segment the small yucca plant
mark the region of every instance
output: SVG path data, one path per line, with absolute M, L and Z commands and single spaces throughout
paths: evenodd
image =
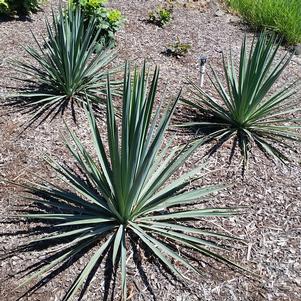
M 301 126 L 295 123 L 301 120 L 290 115 L 301 110 L 289 99 L 295 92 L 292 82 L 284 88 L 271 92 L 274 85 L 290 61 L 292 55 L 287 53 L 276 64 L 278 51 L 280 44 L 276 37 L 262 33 L 255 42 L 254 40 L 248 54 L 245 37 L 242 43 L 238 70 L 236 69 L 231 52 L 228 59 L 223 56 L 224 75 L 227 84 L 225 88 L 215 71 L 211 68 L 214 77 L 208 76 L 220 99 L 214 98 L 192 82 L 194 98 L 183 100 L 187 104 L 198 109 L 203 117 L 198 121 L 184 124 L 184 126 L 195 126 L 202 130 L 211 131 L 208 140 L 218 139 L 219 145 L 233 138 L 233 150 L 239 144 L 243 158 L 244 168 L 248 161 L 249 153 L 254 145 L 258 146 L 266 156 L 286 162 L 290 159 L 276 145 L 280 145 L 286 148 L 292 148 L 285 141 L 300 141 L 300 135 L 294 130 Z
M 170 141 L 162 148 L 163 139 L 177 101 L 160 116 L 160 107 L 153 115 L 153 108 L 156 94 L 158 78 L 158 69 L 154 72 L 148 92 L 148 80 L 144 66 L 140 73 L 135 71 L 132 83 L 129 68 L 126 68 L 124 79 L 123 102 L 121 129 L 118 128 L 112 100 L 111 85 L 108 80 L 107 97 L 107 127 L 108 149 L 104 144 L 91 109 L 88 105 L 87 112 L 97 158 L 92 157 L 73 132 L 69 132 L 72 138 L 67 146 L 83 175 L 59 163 L 49 160 L 51 166 L 65 182 L 68 189 L 57 186 L 46 181 L 40 185 L 27 187 L 27 191 L 32 195 L 28 199 L 46 208 L 45 212 L 27 214 L 25 218 L 46 221 L 51 233 L 42 238 L 37 239 L 35 243 L 53 243 L 52 248 L 54 250 L 50 258 L 40 263 L 40 270 L 34 266 L 32 275 L 26 282 L 43 275 L 46 280 L 53 269 L 58 268 L 93 246 L 97 246 L 94 253 L 69 289 L 63 300 L 70 300 L 94 272 L 98 262 L 105 254 L 109 254 L 108 260 L 118 267 L 120 262 L 123 301 L 127 297 L 126 278 L 127 249 L 131 246 L 127 242 L 130 237 L 150 250 L 170 271 L 179 277 L 184 277 L 180 267 L 184 267 L 201 274 L 204 272 L 193 266 L 188 260 L 187 249 L 235 267 L 237 265 L 215 252 L 225 248 L 215 240 L 233 238 L 207 229 L 188 226 L 185 222 L 216 216 L 228 216 L 236 211 L 228 208 L 196 208 L 190 207 L 210 193 L 220 190 L 222 185 L 201 187 L 189 191 L 190 184 L 201 177 L 199 167 L 188 172 L 173 180 L 170 179 L 199 145 L 194 145 L 172 148 Z M 57 243 L 62 244 L 59 249 Z
M 38 50 L 32 47 L 27 47 L 26 50 L 29 56 L 34 62 L 16 61 L 14 65 L 23 78 L 17 78 L 26 83 L 31 88 L 38 89 L 38 91 L 21 93 L 18 96 L 22 102 L 22 108 L 27 109 L 34 114 L 31 121 L 34 121 L 47 111 L 47 117 L 52 115 L 53 117 L 62 112 L 70 105 L 74 114 L 74 105 L 81 106 L 89 101 L 93 104 L 101 102 L 105 93 L 106 79 L 107 72 L 115 72 L 107 68 L 114 58 L 114 54 L 106 50 L 96 52 L 97 40 L 99 33 L 96 29 L 95 19 L 91 18 L 87 26 L 84 25 L 84 19 L 80 9 L 71 9 L 63 10 L 61 7 L 57 17 L 53 11 L 52 16 L 53 23 L 52 26 L 46 18 L 46 24 L 48 35 L 42 46 L 34 35 Z M 29 90 L 27 85 L 24 90 Z

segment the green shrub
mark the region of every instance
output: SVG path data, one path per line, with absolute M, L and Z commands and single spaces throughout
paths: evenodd
M 301 5 L 300 0 L 232 0 L 228 0 L 230 7 L 239 12 L 247 22 L 257 29 L 268 28 L 275 31 L 284 37 L 289 44 L 301 43 Z
M 26 75 L 19 79 L 39 90 L 35 92 L 27 92 L 19 95 L 20 101 L 24 101 L 23 107 L 33 109 L 34 114 L 30 122 L 34 121 L 40 117 L 42 113 L 47 112 L 47 114 L 53 113 L 53 117 L 59 113 L 63 113 L 69 104 L 74 111 L 74 105 L 83 106 L 88 100 L 94 104 L 99 104 L 103 100 L 102 96 L 105 94 L 106 78 L 108 72 L 113 72 L 105 68 L 111 63 L 114 56 L 112 52 L 105 50 L 96 53 L 97 41 L 100 30 L 95 35 L 96 25 L 96 20 L 91 18 L 88 24 L 84 27 L 83 20 L 84 18 L 80 10 L 74 10 L 70 9 L 66 11 L 60 10 L 58 17 L 53 14 L 53 22 L 52 27 L 46 19 L 48 35 L 48 39 L 45 39 L 45 45 L 40 45 L 36 38 L 38 50 L 32 47 L 25 48 L 30 57 L 35 60 L 35 63 L 19 61 L 13 63 L 19 74 Z
M 148 19 L 149 22 L 161 27 L 165 25 L 170 22 L 172 18 L 172 14 L 173 8 L 172 6 L 166 7 L 164 7 L 160 5 L 153 11 L 149 12 Z
M 41 3 L 45 1 L 37 0 L 0 0 L 0 14 L 10 15 L 19 14 L 19 15 L 28 14 L 31 12 L 37 12 L 37 11 L 40 7 Z
M 205 272 L 193 266 L 189 261 L 189 250 L 235 267 L 239 266 L 216 253 L 221 249 L 225 249 L 227 239 L 233 238 L 207 229 L 190 226 L 182 222 L 197 220 L 215 216 L 227 217 L 236 211 L 228 208 L 194 208 L 189 205 L 197 203 L 208 194 L 221 190 L 222 185 L 200 187 L 194 190 L 187 189 L 191 183 L 200 178 L 201 167 L 196 168 L 171 181 L 172 177 L 196 149 L 198 144 L 171 148 L 171 142 L 163 146 L 163 139 L 179 97 L 160 115 L 160 107 L 153 113 L 159 74 L 157 68 L 150 83 L 144 66 L 140 73 L 136 69 L 133 78 L 126 67 L 124 81 L 122 119 L 117 118 L 113 105 L 110 80 L 107 86 L 107 114 L 106 125 L 108 146 L 104 144 L 91 109 L 87 106 L 87 113 L 96 154 L 96 160 L 85 148 L 74 133 L 69 131 L 71 140 L 67 142 L 67 147 L 82 173 L 49 159 L 49 164 L 64 181 L 68 188 L 63 188 L 46 181 L 36 186 L 26 186 L 26 190 L 30 193 L 28 200 L 37 204 L 42 204 L 46 210 L 25 215 L 28 220 L 38 220 L 46 222 L 45 226 L 50 232 L 29 245 L 32 249 L 37 243 L 52 250 L 51 255 L 33 266 L 33 271 L 24 284 L 30 282 L 36 277 L 41 277 L 40 283 L 44 284 L 63 266 L 82 256 L 94 246 L 93 252 L 70 287 L 63 300 L 71 300 L 78 291 L 94 273 L 104 256 L 117 267 L 120 265 L 123 300 L 127 300 L 127 279 L 126 274 L 128 249 L 131 248 L 130 240 L 149 250 L 155 256 L 173 273 L 179 277 L 184 278 L 180 265 L 202 275 Z M 224 240 L 224 244 L 217 244 L 216 239 Z M 117 125 L 118 120 L 121 125 L 120 131 Z
M 105 0 L 72 0 L 70 2 L 72 7 L 76 8 L 80 8 L 83 12 L 86 26 L 91 18 L 96 19 L 96 30 L 100 30 L 100 33 L 98 37 L 98 48 L 107 47 L 115 47 L 115 34 L 120 28 L 123 22 L 123 18 L 121 12 L 116 9 L 110 9 L 104 6 L 108 2 Z
M 224 74 L 227 85 L 224 87 L 220 79 L 212 68 L 213 77 L 209 77 L 220 99 L 216 99 L 194 84 L 192 90 L 195 96 L 192 100 L 185 100 L 186 103 L 199 110 L 203 117 L 200 121 L 190 123 L 185 126 L 195 126 L 202 130 L 209 130 L 213 132 L 208 136 L 209 140 L 218 140 L 219 145 L 233 138 L 233 149 L 239 144 L 243 158 L 244 167 L 248 161 L 249 153 L 255 143 L 268 157 L 281 160 L 284 164 L 289 160 L 276 145 L 281 145 L 286 149 L 291 148 L 286 141 L 300 141 L 301 136 L 294 130 L 300 127 L 300 119 L 288 115 L 300 111 L 300 107 L 290 101 L 290 97 L 294 94 L 293 84 L 289 83 L 277 91 L 270 91 L 290 61 L 292 54 L 287 53 L 276 63 L 280 42 L 274 37 L 264 33 L 254 42 L 248 54 L 245 37 L 242 44 L 238 71 L 236 70 L 231 53 L 229 59 L 223 58 Z

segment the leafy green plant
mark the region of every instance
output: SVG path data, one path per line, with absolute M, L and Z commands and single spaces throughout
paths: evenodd
M 37 0 L 0 0 L 0 14 L 10 15 L 19 14 L 19 15 L 28 14 L 31 12 L 37 12 L 37 11 L 40 7 L 40 5 L 45 1 Z
M 2 14 L 6 14 L 9 9 L 9 6 L 6 0 L 0 0 L 0 13 Z
M 257 29 L 267 28 L 276 32 L 283 36 L 289 44 L 301 43 L 301 9 L 300 0 L 289 0 L 291 1 L 283 0 L 228 0 L 229 5 L 234 10 L 240 13 L 245 20 Z
M 120 263 L 123 301 L 127 299 L 127 280 L 126 273 L 127 251 L 130 246 L 127 242 L 130 237 L 149 250 L 176 276 L 184 277 L 179 265 L 203 275 L 202 271 L 192 265 L 189 261 L 185 250 L 190 250 L 224 263 L 237 267 L 235 263 L 218 254 L 217 250 L 222 249 L 226 246 L 218 243 L 215 239 L 235 239 L 229 236 L 201 228 L 186 225 L 184 221 L 204 219 L 215 216 L 228 216 L 235 213 L 235 209 L 223 208 L 196 208 L 190 207 L 209 194 L 220 190 L 223 185 L 200 187 L 192 191 L 187 188 L 202 176 L 200 166 L 171 181 L 170 180 L 199 145 L 195 144 L 172 148 L 170 142 L 163 146 L 163 139 L 179 97 L 161 114 L 160 106 L 153 115 L 153 108 L 156 97 L 159 72 L 155 70 L 148 89 L 149 79 L 144 65 L 141 72 L 135 70 L 133 81 L 128 67 L 125 69 L 121 129 L 118 129 L 116 115 L 113 105 L 110 80 L 107 85 L 107 117 L 106 122 L 108 143 L 107 148 L 102 139 L 90 106 L 86 108 L 96 154 L 96 159 L 90 154 L 74 133 L 69 130 L 71 140 L 66 144 L 82 173 L 49 159 L 48 162 L 66 184 L 68 188 L 63 188 L 46 181 L 42 184 L 25 186 L 30 195 L 29 200 L 44 206 L 47 210 L 43 212 L 30 213 L 24 216 L 30 220 L 46 221 L 50 232 L 42 238 L 37 238 L 36 243 L 49 243 L 54 248 L 51 257 L 45 259 L 38 266 L 34 265 L 32 274 L 24 283 L 30 282 L 33 278 L 44 276 L 40 283 L 49 280 L 50 272 L 93 247 L 93 254 L 67 292 L 63 300 L 70 300 L 93 273 L 104 254 L 117 267 Z M 178 265 L 172 264 L 173 259 Z M 59 249 L 57 243 L 61 245 Z
M 81 9 L 84 15 L 84 21 L 86 26 L 91 18 L 95 18 L 96 26 L 96 31 L 100 30 L 100 34 L 98 36 L 98 48 L 108 47 L 111 48 L 115 46 L 115 34 L 121 27 L 124 19 L 120 11 L 116 9 L 111 9 L 104 6 L 108 2 L 105 0 L 71 0 L 70 3 L 73 8 L 77 9 Z
M 34 112 L 31 122 L 39 118 L 41 114 L 47 112 L 47 116 L 53 113 L 53 117 L 63 112 L 69 104 L 74 111 L 74 104 L 81 106 L 87 102 L 87 100 L 95 104 L 101 104 L 106 88 L 106 77 L 108 72 L 112 73 L 113 69 L 107 69 L 107 67 L 112 61 L 115 55 L 111 52 L 103 50 L 95 53 L 96 49 L 97 39 L 100 32 L 99 30 L 95 36 L 96 23 L 95 19 L 91 19 L 87 26 L 83 26 L 83 16 L 80 10 L 75 10 L 69 9 L 66 13 L 61 9 L 58 16 L 53 15 L 53 26 L 46 20 L 48 39 L 44 39 L 44 45 L 41 45 L 35 37 L 39 50 L 32 47 L 25 48 L 28 54 L 36 63 L 15 61 L 14 66 L 23 76 L 20 80 L 34 87 L 40 89 L 36 92 L 26 92 L 18 95 L 18 99 L 25 102 L 21 104 L 23 108 Z
M 150 11 L 148 15 L 148 20 L 149 22 L 161 27 L 165 25 L 171 21 L 172 17 L 173 8 L 170 4 L 168 7 L 164 7 L 160 5 L 153 11 Z
M 100 8 L 104 7 L 104 5 L 109 1 L 107 0 L 69 0 L 69 5 L 79 5 L 83 7 L 85 7 L 86 10 L 90 10 L 90 14 L 92 15 L 94 11 Z
M 239 144 L 243 158 L 243 165 L 246 165 L 252 146 L 256 145 L 263 151 L 266 156 L 286 162 L 290 159 L 276 145 L 280 145 L 286 148 L 293 148 L 285 141 L 300 141 L 300 135 L 294 130 L 301 126 L 295 123 L 301 120 L 288 115 L 300 111 L 300 107 L 289 100 L 294 93 L 293 84 L 289 84 L 275 92 L 272 89 L 291 59 L 292 54 L 287 53 L 276 63 L 280 41 L 275 37 L 262 32 L 255 43 L 255 37 L 248 54 L 245 36 L 241 48 L 239 66 L 238 70 L 236 70 L 231 52 L 229 59 L 223 57 L 224 75 L 228 86 L 224 87 L 222 82 L 212 68 L 213 77 L 209 77 L 220 99 L 212 97 L 197 85 L 192 83 L 194 96 L 193 100 L 183 100 L 189 105 L 200 110 L 204 116 L 200 121 L 189 123 L 183 126 L 194 126 L 206 130 L 211 129 L 212 133 L 208 136 L 208 140 L 218 139 L 220 145 L 233 137 L 233 149 Z
M 191 49 L 191 45 L 186 43 L 182 43 L 178 37 L 176 41 L 176 42 L 172 44 L 168 45 L 168 46 L 165 51 L 165 54 L 169 56 L 173 56 L 178 58 L 183 56 L 187 55 L 190 49 Z

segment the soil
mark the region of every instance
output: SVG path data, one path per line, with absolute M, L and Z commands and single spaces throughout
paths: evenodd
M 237 152 L 233 163 L 229 167 L 228 160 L 230 145 L 225 145 L 221 150 L 207 160 L 207 168 L 213 172 L 199 184 L 228 183 L 234 185 L 209 199 L 208 206 L 245 207 L 246 211 L 242 215 L 205 221 L 206 225 L 244 239 L 246 243 L 235 243 L 228 257 L 240 263 L 255 273 L 257 277 L 236 272 L 225 266 L 214 263 L 204 264 L 205 276 L 191 275 L 191 280 L 184 283 L 176 281 L 154 260 L 147 260 L 143 251 L 138 250 L 141 266 L 135 264 L 136 255 L 130 252 L 129 268 L 129 300 L 188 301 L 198 300 L 285 301 L 301 301 L 301 202 L 300 198 L 301 182 L 300 145 L 296 145 L 294 152 L 286 150 L 293 163 L 286 166 L 271 161 L 255 150 L 248 170 L 243 179 L 238 165 L 239 157 Z M 161 28 L 146 22 L 149 11 L 162 1 L 128 0 L 119 1 L 115 0 L 108 5 L 121 10 L 126 19 L 123 27 L 117 34 L 117 53 L 116 66 L 128 60 L 133 64 L 141 65 L 145 59 L 149 66 L 160 65 L 160 92 L 165 94 L 166 100 L 175 97 L 182 86 L 184 95 L 188 95 L 187 80 L 199 81 L 198 58 L 204 55 L 220 75 L 222 71 L 221 52 L 231 47 L 234 55 L 238 56 L 243 35 L 252 38 L 253 34 L 239 18 L 230 14 L 222 5 L 215 1 L 178 1 L 173 12 L 173 21 Z M 44 164 L 43 157 L 47 153 L 63 162 L 73 162 L 64 145 L 62 134 L 66 130 L 62 118 L 58 118 L 53 122 L 48 121 L 37 127 L 31 127 L 22 133 L 21 127 L 29 118 L 28 114 L 21 113 L 10 107 L 0 106 L 0 195 L 1 199 L 0 214 L 0 255 L 5 255 L 13 248 L 26 241 L 26 231 L 35 226 L 21 221 L 13 222 L 11 216 L 21 206 L 30 206 L 22 197 L 21 189 L 5 181 L 23 182 L 27 180 L 37 182 L 42 178 L 55 180 L 55 174 Z M 59 1 L 51 0 L 43 6 L 43 10 L 27 19 L 0 20 L 0 92 L 4 101 L 5 95 L 11 91 L 10 87 L 22 87 L 13 77 L 17 75 L 11 66 L 10 60 L 16 59 L 29 60 L 23 46 L 35 46 L 31 31 L 41 40 L 45 30 L 44 18 L 51 15 L 51 7 L 57 9 Z M 33 251 L 26 253 L 18 254 L 0 261 L 0 301 L 16 300 L 26 292 L 26 287 L 19 287 L 23 269 L 45 257 L 45 253 Z M 20 300 L 60 300 L 88 257 L 84 256 L 33 294 L 24 296 Z M 82 300 L 103 300 L 104 284 L 103 272 L 106 266 L 102 265 L 91 282 L 91 286 Z M 79 110 L 77 125 L 73 123 L 72 118 L 67 113 L 64 117 L 68 125 L 74 129 L 82 141 L 88 145 L 91 140 L 85 114 Z M 295 55 L 276 86 L 282 86 L 301 77 L 301 57 Z M 164 50 L 178 38 L 181 42 L 191 44 L 191 49 L 186 56 L 179 58 L 164 56 Z M 184 165 L 187 170 L 202 160 L 207 148 L 202 148 Z M 197 133 L 179 132 L 174 139 L 175 145 L 185 142 Z M 180 105 L 174 119 L 180 121 L 192 113 Z M 120 282 L 117 278 L 114 300 L 119 300 Z M 299 90 L 292 100 L 299 106 L 301 94 Z M 207 77 L 203 88 L 214 93 Z M 282 48 L 280 52 L 284 54 L 286 50 Z M 100 121 L 100 129 L 105 128 Z

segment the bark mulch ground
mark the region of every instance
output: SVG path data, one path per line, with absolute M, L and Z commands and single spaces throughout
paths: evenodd
M 243 179 L 237 165 L 239 157 L 237 152 L 233 163 L 229 166 L 227 162 L 231 145 L 225 145 L 220 151 L 207 160 L 209 170 L 219 169 L 202 180 L 200 184 L 215 183 L 231 183 L 232 187 L 212 197 L 207 206 L 243 206 L 248 208 L 243 215 L 222 219 L 207 220 L 205 225 L 244 238 L 246 243 L 237 243 L 227 255 L 257 274 L 257 278 L 238 273 L 225 266 L 209 262 L 203 265 L 204 277 L 191 276 L 192 281 L 184 283 L 177 282 L 154 260 L 148 260 L 145 253 L 139 248 L 134 252 L 130 252 L 129 268 L 129 300 L 187 301 L 198 300 L 255 300 L 294 301 L 301 300 L 301 235 L 300 205 L 301 179 L 300 146 L 296 145 L 295 152 L 288 153 L 293 163 L 286 167 L 269 161 L 260 153 L 255 151 L 248 171 Z M 128 59 L 133 64 L 141 64 L 145 59 L 150 66 L 160 65 L 161 75 L 160 92 L 166 91 L 166 99 L 174 97 L 183 86 L 183 95 L 188 95 L 186 84 L 188 78 L 198 81 L 198 58 L 205 54 L 214 68 L 221 74 L 221 51 L 232 47 L 234 54 L 238 56 L 242 35 L 252 36 L 246 25 L 236 17 L 229 14 L 214 1 L 179 1 L 175 8 L 172 21 L 162 29 L 146 22 L 148 11 L 154 8 L 160 1 L 127 0 L 121 1 L 113 0 L 110 5 L 120 9 L 126 18 L 124 26 L 117 34 L 117 65 Z M 51 123 L 45 122 L 40 126 L 20 133 L 20 128 L 29 116 L 6 107 L 0 107 L 0 194 L 1 198 L 0 215 L 0 252 L 2 256 L 26 240 L 25 232 L 33 226 L 21 221 L 12 223 L 10 217 L 19 206 L 30 206 L 21 198 L 19 189 L 1 179 L 22 182 L 26 179 L 36 183 L 40 177 L 55 180 L 55 176 L 43 161 L 43 155 L 47 153 L 67 163 L 72 161 L 64 146 L 62 136 L 64 125 L 60 117 Z M 11 78 L 16 75 L 9 62 L 10 58 L 29 60 L 22 46 L 34 45 L 30 29 L 40 38 L 45 31 L 44 15 L 50 16 L 51 5 L 56 8 L 59 1 L 49 0 L 43 11 L 33 15 L 31 20 L 0 20 L 0 93 L 7 93 L 10 86 L 17 87 L 21 85 Z M 0 301 L 16 300 L 25 293 L 26 288 L 16 288 L 20 282 L 20 272 L 33 263 L 44 258 L 45 253 L 27 252 L 0 261 Z M 59 300 L 75 278 L 82 265 L 86 262 L 87 256 L 82 258 L 32 295 L 24 296 L 21 300 Z M 106 266 L 102 265 L 83 300 L 102 300 L 105 284 L 103 273 Z M 164 56 L 163 51 L 177 38 L 193 47 L 188 55 L 180 59 Z M 77 125 L 73 124 L 71 116 L 65 116 L 67 122 L 87 145 L 91 141 L 85 115 L 79 111 Z M 301 77 L 301 59 L 295 56 L 277 85 L 282 86 Z M 186 164 L 184 168 L 189 168 L 201 160 L 206 150 L 201 148 Z M 196 133 L 178 132 L 174 145 L 190 140 Z M 175 116 L 176 122 L 192 113 L 180 105 Z M 301 93 L 297 92 L 294 100 L 299 106 Z M 209 81 L 205 79 L 205 90 L 212 91 Z M 115 293 L 119 295 L 120 282 L 116 280 Z

